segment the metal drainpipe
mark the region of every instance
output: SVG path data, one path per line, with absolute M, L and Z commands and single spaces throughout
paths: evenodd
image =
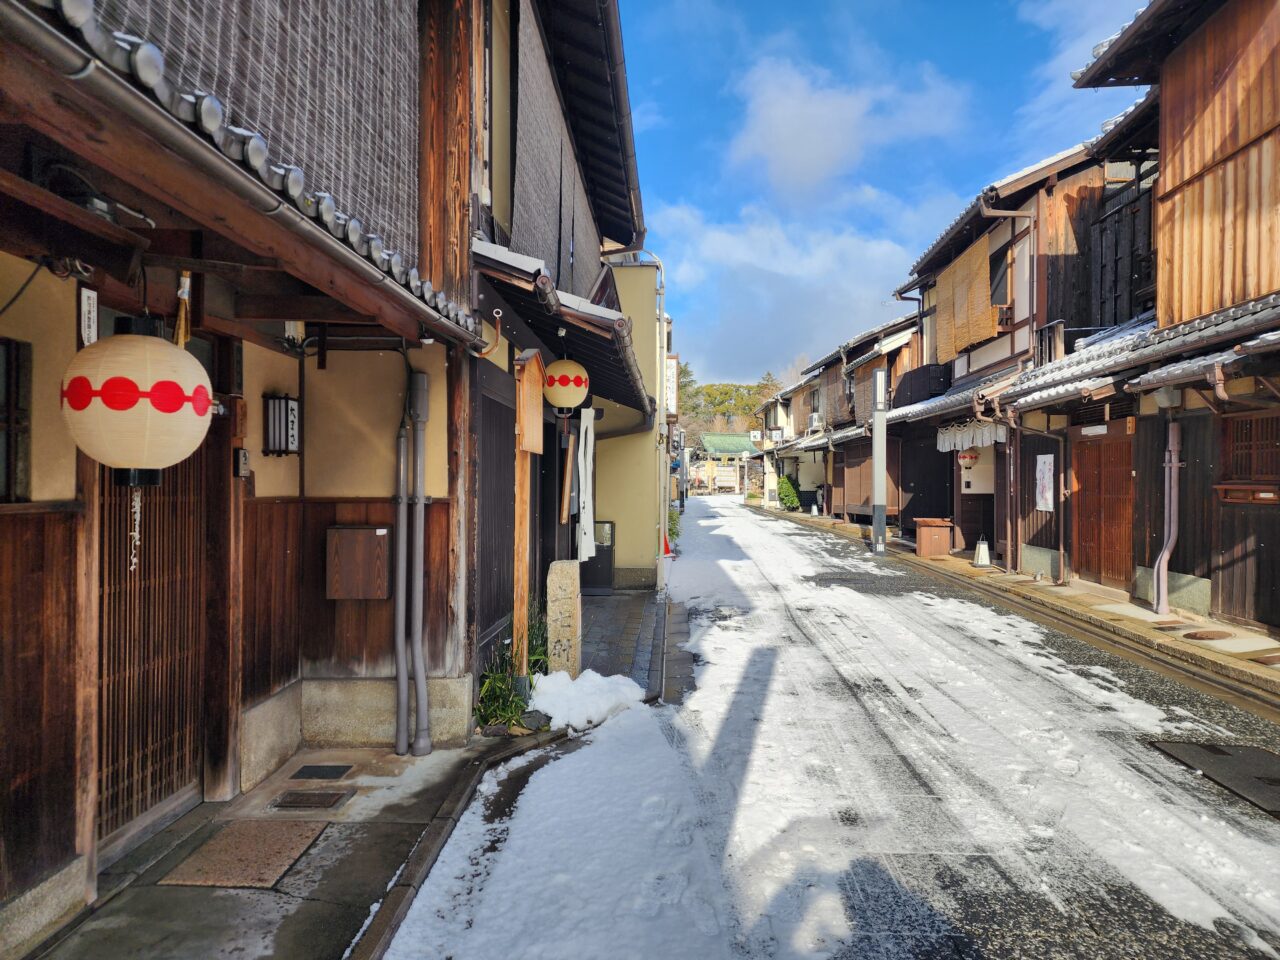
M 412 537 L 409 633 L 415 685 L 416 711 L 414 736 L 411 751 L 414 756 L 422 756 L 431 752 L 428 724 L 428 702 L 425 658 L 423 648 L 424 635 L 423 612 L 425 525 L 425 430 L 427 417 L 428 379 L 425 373 L 414 371 L 411 376 L 410 389 L 410 416 L 413 422 L 414 448 L 413 452 Z
M 406 479 L 408 432 L 402 419 L 397 436 L 396 485 L 396 545 L 394 599 L 394 624 L 396 679 L 396 719 L 395 750 L 398 755 L 407 754 L 409 745 L 408 728 L 408 706 L 409 694 L 406 640 L 406 604 L 407 528 Z
M 1184 465 L 1181 461 L 1180 423 L 1171 416 L 1168 422 L 1166 451 L 1164 464 L 1165 482 L 1164 526 L 1165 540 L 1156 563 L 1153 605 L 1157 614 L 1169 614 L 1168 594 L 1168 566 L 1179 535 L 1179 515 L 1180 485 L 1178 479 L 1178 470 Z

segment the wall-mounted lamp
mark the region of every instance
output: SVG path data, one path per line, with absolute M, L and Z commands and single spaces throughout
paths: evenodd
M 300 453 L 300 404 L 298 398 L 285 395 L 263 395 L 264 420 L 263 439 L 263 454 L 269 456 L 296 455 Z

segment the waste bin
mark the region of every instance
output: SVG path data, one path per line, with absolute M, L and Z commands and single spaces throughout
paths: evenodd
M 950 520 L 939 518 L 916 518 L 916 555 L 921 557 L 949 556 L 952 547 L 953 524 Z

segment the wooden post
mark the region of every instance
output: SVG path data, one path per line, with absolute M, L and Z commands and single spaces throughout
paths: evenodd
M 76 852 L 86 859 L 85 902 L 91 902 L 97 897 L 97 824 L 99 783 L 98 762 L 98 737 L 100 610 L 99 526 L 100 520 L 99 465 L 77 450 L 77 495 L 83 506 L 78 525 L 76 569 L 76 632 L 74 650 L 75 702 L 75 754 Z
M 514 503 L 514 578 L 512 628 L 512 654 L 516 677 L 528 677 L 527 640 L 528 626 L 531 488 L 531 454 L 542 454 L 543 440 L 542 406 L 545 373 L 540 351 L 528 348 L 514 362 L 516 386 L 516 425 Z

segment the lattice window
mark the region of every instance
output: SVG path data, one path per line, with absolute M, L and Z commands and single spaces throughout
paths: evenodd
M 0 502 L 20 502 L 30 499 L 30 420 L 31 398 L 31 344 L 6 338 L 0 338 Z
M 1224 463 L 1227 481 L 1280 481 L 1280 414 L 1265 414 L 1252 416 L 1234 417 L 1226 419 Z

